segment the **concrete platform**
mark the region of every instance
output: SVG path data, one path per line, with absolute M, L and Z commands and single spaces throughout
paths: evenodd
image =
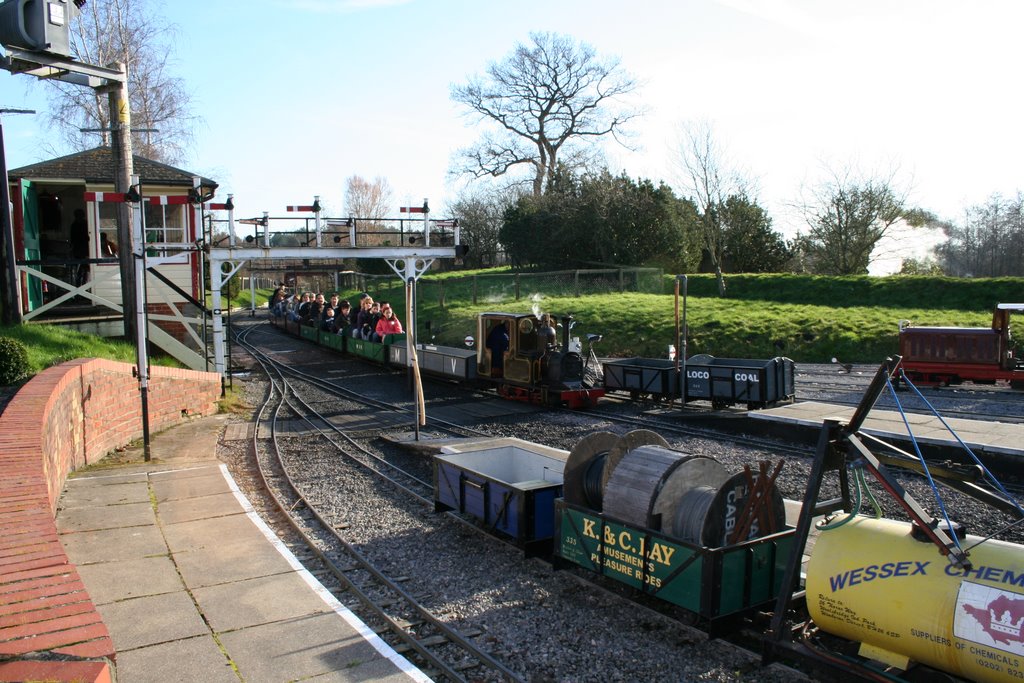
M 999 456 L 1024 456 L 1024 424 L 1007 423 L 951 418 L 944 418 L 946 423 L 954 430 L 961 440 L 977 454 L 987 454 Z M 783 406 L 748 413 L 748 419 L 785 424 L 818 430 L 827 418 L 837 418 L 842 421 L 849 421 L 854 413 L 854 408 L 814 402 L 799 402 Z M 921 444 L 946 448 L 959 448 L 955 438 L 939 419 L 934 416 L 908 413 L 906 417 L 915 439 Z M 899 412 L 875 409 L 871 411 L 863 426 L 863 432 L 907 443 L 910 438 L 907 426 Z
M 216 446 L 224 431 L 225 415 L 196 421 L 155 436 L 151 442 L 152 463 L 140 463 L 141 449 L 113 457 L 118 463 L 70 478 L 60 501 L 57 524 L 61 540 L 110 631 L 116 650 L 116 679 L 121 683 L 184 681 L 386 681 L 430 680 L 348 611 L 302 566 L 254 511 L 216 456 Z

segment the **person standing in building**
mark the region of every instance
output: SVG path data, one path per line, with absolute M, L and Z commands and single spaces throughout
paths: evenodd
M 75 209 L 74 218 L 70 226 L 70 232 L 69 239 L 71 247 L 71 256 L 76 261 L 85 261 L 90 257 L 89 250 L 90 237 L 87 218 L 83 209 Z M 89 263 L 75 263 L 70 270 L 73 275 L 72 282 L 75 286 L 80 286 L 88 280 L 89 270 Z

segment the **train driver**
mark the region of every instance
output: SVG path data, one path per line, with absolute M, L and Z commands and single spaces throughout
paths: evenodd
M 497 378 L 503 377 L 504 355 L 510 346 L 510 339 L 507 325 L 507 321 L 501 321 L 492 328 L 487 337 L 486 346 L 491 351 L 491 378 Z

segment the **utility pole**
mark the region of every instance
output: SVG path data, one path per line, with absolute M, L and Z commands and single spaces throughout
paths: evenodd
M 0 176 L 3 182 L 0 198 L 2 202 L 2 212 L 0 212 L 0 227 L 3 233 L 4 276 L 1 281 L 2 285 L 3 325 L 19 325 L 22 321 L 20 294 L 20 281 L 17 271 L 11 202 L 3 133 L 2 114 L 34 114 L 35 110 L 9 109 L 0 109 Z
M 121 73 L 124 78 L 107 86 L 112 133 L 111 138 L 111 148 L 115 164 L 114 173 L 114 192 L 127 193 L 131 185 L 133 170 L 133 157 L 131 135 L 131 118 L 128 91 L 128 79 L 127 66 L 119 62 L 111 64 L 110 68 Z M 137 338 L 134 313 L 137 309 L 136 292 L 136 272 L 133 254 L 133 235 L 131 209 L 128 203 L 118 203 L 117 231 L 119 247 L 118 254 L 121 282 L 124 338 L 131 341 Z

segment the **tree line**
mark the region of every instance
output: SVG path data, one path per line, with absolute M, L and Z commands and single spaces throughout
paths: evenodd
M 942 221 L 925 210 L 911 206 L 893 174 L 860 176 L 848 171 L 834 171 L 794 207 L 803 215 L 806 228 L 789 241 L 773 228 L 771 215 L 758 203 L 754 182 L 730 163 L 708 122 L 682 125 L 677 156 L 680 180 L 678 190 L 661 181 L 613 173 L 602 164 L 597 143 L 610 138 L 629 147 L 630 127 L 644 112 L 633 103 L 641 86 L 616 59 L 601 57 L 592 47 L 560 34 L 532 33 L 529 42 L 517 45 L 504 60 L 489 65 L 484 73 L 452 86 L 451 97 L 482 132 L 478 141 L 454 155 L 451 173 L 474 180 L 448 208 L 461 224 L 463 241 L 471 248 L 465 264 L 478 267 L 508 262 L 519 267 L 654 265 L 681 272 L 714 272 L 724 294 L 722 273 L 795 272 L 836 275 L 867 273 L 876 244 L 897 227 L 940 227 L 948 238 L 931 259 L 904 261 L 904 273 L 945 273 L 958 276 L 1024 276 L 1024 197 L 994 197 L 965 211 L 962 221 Z M 90 0 L 73 26 L 73 51 L 83 61 L 99 64 L 121 61 L 128 64 L 135 151 L 150 159 L 174 163 L 186 155 L 196 118 L 185 81 L 171 73 L 174 33 L 146 0 Z M 100 93 L 55 82 L 51 95 L 51 119 L 72 148 L 84 149 L 96 144 L 82 129 L 98 130 L 106 140 L 109 113 Z M 347 214 L 377 219 L 387 214 L 394 194 L 384 177 L 367 181 L 356 175 L 344 181 Z
M 909 204 L 893 173 L 866 175 L 835 169 L 796 206 L 807 226 L 788 242 L 773 228 L 771 217 L 757 201 L 752 182 L 729 164 L 708 123 L 684 125 L 678 155 L 683 195 L 662 182 L 613 174 L 599 164 L 593 143 L 608 136 L 627 145 L 627 125 L 641 113 L 627 101 L 639 86 L 617 60 L 600 59 L 591 47 L 555 33 L 533 33 L 530 44 L 518 44 L 504 61 L 490 65 L 484 74 L 452 88 L 452 99 L 464 107 L 473 124 L 484 127 L 480 141 L 456 154 L 453 174 L 506 182 L 462 192 L 451 208 L 471 249 L 466 262 L 477 267 L 496 265 L 502 256 L 516 267 L 563 267 L 567 265 L 657 265 L 683 272 L 714 272 L 717 276 L 720 294 L 724 294 L 723 272 L 746 273 L 787 271 L 831 275 L 866 274 L 879 242 L 898 228 L 941 227 L 949 238 L 932 259 L 905 262 L 904 271 L 981 276 L 1024 275 L 1021 201 L 994 197 L 986 204 L 966 210 L 964 223 L 942 222 L 928 212 Z

